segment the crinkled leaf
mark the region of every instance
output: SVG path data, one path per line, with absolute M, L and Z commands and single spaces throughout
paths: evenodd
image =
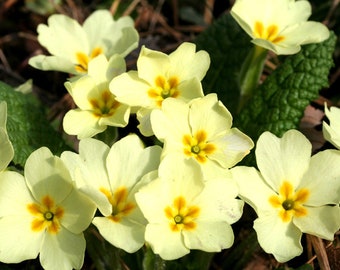
M 24 166 L 26 159 L 33 151 L 42 146 L 50 148 L 53 153 L 57 155 L 61 153 L 64 149 L 69 149 L 58 132 L 55 131 L 48 121 L 43 108 L 32 94 L 24 94 L 15 90 L 7 84 L 0 82 L 0 101 L 5 100 L 7 103 L 8 116 L 7 121 L 7 127 L 8 135 L 13 145 L 14 153 L 13 163 L 17 165 Z
M 317 98 L 321 89 L 328 86 L 328 76 L 333 63 L 332 57 L 336 41 L 336 35 L 332 32 L 329 39 L 321 43 L 303 46 L 302 50 L 297 54 L 289 56 L 284 61 L 255 91 L 254 95 L 235 120 L 234 124 L 253 139 L 255 142 L 263 131 L 269 131 L 278 136 L 282 136 L 284 132 L 290 129 L 298 129 L 300 121 L 304 113 L 305 109 L 310 102 Z
M 246 33 L 242 30 L 229 13 L 222 16 L 196 38 L 195 42 L 199 50 L 205 50 L 209 53 L 211 60 L 211 65 L 202 83 L 205 95 L 211 92 L 217 93 L 219 98 L 233 115 L 236 113 L 240 92 L 239 76 L 242 64 L 252 46 L 250 39 Z

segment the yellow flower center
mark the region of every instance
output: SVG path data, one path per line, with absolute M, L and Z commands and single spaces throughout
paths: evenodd
M 35 217 L 31 223 L 31 227 L 32 231 L 38 232 L 46 229 L 50 233 L 58 233 L 61 227 L 60 222 L 64 214 L 63 208 L 59 206 L 55 206 L 53 199 L 46 195 L 42 200 L 41 204 L 33 203 L 27 205 L 27 211 Z
M 152 88 L 148 90 L 148 96 L 154 100 L 159 108 L 161 105 L 163 100 L 169 97 L 173 97 L 175 98 L 179 95 L 179 91 L 177 88 L 179 83 L 179 79 L 176 77 L 171 77 L 167 79 L 162 76 L 157 76 L 155 79 L 155 86 Z
M 120 104 L 120 103 L 115 100 L 115 96 L 108 90 L 104 90 L 98 99 L 90 99 L 89 101 L 93 108 L 93 111 L 96 116 L 101 117 L 107 117 L 112 116 L 117 108 Z
M 80 72 L 81 73 L 86 73 L 88 70 L 88 64 L 90 60 L 103 53 L 103 49 L 99 47 L 95 47 L 97 48 L 94 48 L 90 54 L 91 55 L 88 55 L 82 52 L 77 52 L 76 55 L 77 63 L 75 66 L 76 71 Z
M 133 210 L 135 208 L 135 204 L 131 202 L 127 201 L 128 192 L 127 188 L 123 187 L 119 187 L 112 195 L 112 192 L 104 188 L 100 188 L 100 191 L 105 195 L 112 206 L 112 211 L 111 216 L 107 217 L 111 220 L 115 222 L 120 222 L 121 219 L 125 216 L 129 215 Z
M 257 38 L 266 40 L 270 41 L 275 44 L 276 44 L 284 40 L 286 38 L 283 36 L 279 35 L 279 31 L 278 26 L 274 24 L 270 25 L 267 27 L 264 26 L 262 22 L 257 21 L 255 22 L 254 31 L 254 36 Z
M 193 136 L 188 134 L 183 136 L 182 142 L 184 146 L 184 154 L 190 157 L 195 157 L 198 162 L 202 163 L 206 162 L 207 158 L 207 156 L 213 153 L 216 149 L 215 145 L 212 143 L 207 142 L 207 133 L 203 130 L 201 130 L 196 132 L 197 133 Z
M 269 198 L 269 202 L 274 208 L 278 208 L 279 212 L 279 215 L 283 222 L 289 222 L 294 217 L 299 217 L 307 215 L 307 209 L 303 205 L 304 202 L 306 202 L 309 196 L 309 189 L 301 189 L 295 192 L 292 185 L 288 181 L 284 181 L 280 188 L 278 195 L 274 195 Z
M 171 206 L 167 206 L 164 210 L 166 217 L 169 219 L 169 223 L 171 231 L 176 232 L 183 230 L 191 230 L 195 229 L 197 225 L 194 221 L 199 215 L 201 209 L 197 206 L 187 206 L 185 198 L 181 197 L 183 196 L 178 196 L 180 197 L 175 198 L 172 205 Z

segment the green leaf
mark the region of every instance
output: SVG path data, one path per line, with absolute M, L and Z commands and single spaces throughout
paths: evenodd
M 45 114 L 44 109 L 35 97 L 31 94 L 24 94 L 15 90 L 8 85 L 0 81 L 0 101 L 3 100 L 7 102 L 7 127 L 8 135 L 13 145 L 14 151 L 14 156 L 13 160 L 14 164 L 19 165 L 23 167 L 27 158 L 32 152 L 40 147 L 45 146 L 49 148 L 54 154 L 59 155 L 64 150 L 69 149 L 63 140 L 60 134 L 55 131 L 48 121 Z
M 198 50 L 205 50 L 209 53 L 211 60 L 211 65 L 202 83 L 205 94 L 213 92 L 217 93 L 219 98 L 232 114 L 236 114 L 240 95 L 240 85 L 239 80 L 242 64 L 253 46 L 248 36 L 239 26 L 230 14 L 225 14 L 217 20 L 208 28 L 197 37 L 195 41 Z
M 330 69 L 333 65 L 333 61 L 332 57 L 336 41 L 336 35 L 332 31 L 329 39 L 321 43 L 307 45 L 297 54 L 287 57 L 283 63 L 256 89 L 254 95 L 238 116 L 234 120 L 234 125 L 238 127 L 255 141 L 265 131 L 269 131 L 278 136 L 282 136 L 284 132 L 290 129 L 298 129 L 300 121 L 304 113 L 305 109 L 310 102 L 317 98 L 321 89 L 328 86 L 328 77 Z

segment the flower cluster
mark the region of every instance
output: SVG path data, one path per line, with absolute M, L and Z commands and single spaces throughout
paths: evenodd
M 64 84 L 77 107 L 67 112 L 63 120 L 65 133 L 78 136 L 79 144 L 77 151 L 65 151 L 57 158 L 48 148 L 42 147 L 31 153 L 26 162 L 23 173 L 5 170 L 15 154 L 6 132 L 6 102 L 0 102 L 0 262 L 15 263 L 38 257 L 44 269 L 80 269 L 83 264 L 86 245 L 83 233 L 92 223 L 102 237 L 115 247 L 130 253 L 136 252 L 145 245 L 165 260 L 174 260 L 184 256 L 194 249 L 209 252 L 218 252 L 233 245 L 234 235 L 231 225 L 242 217 L 244 202 L 253 207 L 258 217 L 254 222 L 259 244 L 268 253 L 272 253 L 279 262 L 287 261 L 302 253 L 301 236 L 305 232 L 331 241 L 340 226 L 340 151 L 335 149 L 323 151 L 311 156 L 311 142 L 297 130 L 288 130 L 281 139 L 269 132 L 264 132 L 257 141 L 256 152 L 257 168 L 237 165 L 254 147 L 253 140 L 233 125 L 232 115 L 214 93 L 205 95 L 201 83 L 210 65 L 209 54 L 202 50 L 197 52 L 194 43 L 185 42 L 169 55 L 142 46 L 137 62 L 137 70 L 126 71 L 125 56 L 137 47 L 138 37 L 131 18 L 124 17 L 115 21 L 107 10 L 99 10 L 90 15 L 82 25 L 65 15 L 51 15 L 47 25 L 38 25 L 39 41 L 53 55 L 49 56 L 38 55 L 30 59 L 30 64 L 38 69 L 63 71 L 74 75 Z M 327 35 L 321 25 L 306 21 L 310 14 L 310 6 L 307 1 L 277 0 L 275 8 L 283 14 L 276 18 L 269 9 L 271 1 L 260 1 L 255 5 L 252 1 L 237 0 L 231 13 L 252 38 L 255 44 L 282 54 L 295 53 L 300 49 L 300 45 L 325 39 Z M 146 147 L 140 135 L 132 134 L 112 139 L 112 146 L 94 137 L 109 127 L 123 128 L 127 126 L 131 114 L 137 114 L 139 132 L 145 137 L 154 136 L 154 145 Z M 324 124 L 324 136 L 339 148 L 339 111 L 325 109 L 331 125 Z M 244 17 L 250 9 L 263 12 Z M 298 33 L 307 31 L 308 35 L 298 38 Z M 318 30 L 316 35 L 309 31 L 311 27 Z

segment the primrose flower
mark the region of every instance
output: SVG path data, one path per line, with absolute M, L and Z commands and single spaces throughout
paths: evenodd
M 142 188 L 135 195 L 137 202 L 148 222 L 145 233 L 145 239 L 152 249 L 154 253 L 159 254 L 164 260 L 173 260 L 181 257 L 189 253 L 191 249 L 197 249 L 209 252 L 218 252 L 233 245 L 234 237 L 233 232 L 230 225 L 236 222 L 242 216 L 243 201 L 234 198 L 238 195 L 238 189 L 236 184 L 231 178 L 229 182 L 224 179 L 216 179 L 205 182 L 199 166 L 192 160 L 188 160 L 181 162 L 175 159 L 167 158 L 160 163 L 159 171 L 149 173 L 144 177 L 151 179 L 150 183 Z
M 257 164 L 260 172 L 251 167 L 236 167 L 231 170 L 233 177 L 238 183 L 240 190 L 240 197 L 253 207 L 259 217 L 254 222 L 254 228 L 257 233 L 259 243 L 266 253 L 272 253 L 279 262 L 285 262 L 302 253 L 301 239 L 302 233 L 308 233 L 327 240 L 333 240 L 334 234 L 340 227 L 340 209 L 338 204 L 340 196 L 340 153 L 336 150 L 326 150 L 311 156 L 312 145 L 303 134 L 295 130 L 290 130 L 284 134 L 281 139 L 268 132 L 262 134 L 257 143 L 256 154 Z
M 90 224 L 95 212 L 95 206 L 90 200 L 75 189 L 68 171 L 63 162 L 49 151 L 46 147 L 42 147 L 31 154 L 28 158 L 24 169 L 25 178 L 17 172 L 7 171 L 0 174 L 0 261 L 7 263 L 17 263 L 29 259 L 35 259 L 40 252 L 40 262 L 44 269 L 81 269 L 83 262 L 86 243 L 83 232 Z
M 329 110 L 325 104 L 325 113 L 329 121 L 328 125 L 324 120 L 323 125 L 323 134 L 325 139 L 333 144 L 336 148 L 340 149 L 340 108 L 335 107 L 333 106 Z
M 68 111 L 63 120 L 63 125 L 65 132 L 71 135 L 76 135 L 80 139 L 91 137 L 106 130 L 107 126 L 123 127 L 127 125 L 130 113 L 130 109 L 127 105 L 119 103 L 114 96 L 109 90 L 109 83 L 112 78 L 125 71 L 125 62 L 122 57 L 115 55 L 108 61 L 104 55 L 100 55 L 89 62 L 88 74 L 81 77 L 71 82 L 69 81 L 64 84 L 66 88 L 72 97 L 78 108 Z
M 0 160 L 0 172 L 6 169 L 8 165 L 13 158 L 14 154 L 14 150 L 12 145 L 8 137 L 7 132 L 6 126 L 7 118 L 7 104 L 5 101 L 1 101 L 0 104 L 0 153 L 1 151 Z
M 193 99 L 204 95 L 200 81 L 203 79 L 210 65 L 210 59 L 208 53 L 203 51 L 196 52 L 195 44 L 183 42 L 175 51 L 168 55 L 161 52 L 148 49 L 143 45 L 137 63 L 137 67 L 138 71 L 130 71 L 114 78 L 110 84 L 110 90 L 117 96 L 117 100 L 130 106 L 140 108 L 137 112 L 137 118 L 140 123 L 139 128 L 142 134 L 150 137 L 153 133 L 150 124 L 150 114 L 153 109 L 161 107 L 162 101 L 169 97 L 180 99 L 187 102 Z
M 65 72 L 73 74 L 82 75 L 87 73 L 89 61 L 98 55 L 103 54 L 108 58 L 115 54 L 118 54 L 124 57 L 138 46 L 138 42 L 139 38 L 138 33 L 134 27 L 134 21 L 129 17 L 122 17 L 117 20 L 114 20 L 111 13 L 107 10 L 97 10 L 90 15 L 84 22 L 82 26 L 75 20 L 67 16 L 60 14 L 54 14 L 48 18 L 48 25 L 40 24 L 37 29 L 39 43 L 48 50 L 51 56 L 39 55 L 34 57 L 29 60 L 29 64 L 34 67 L 41 70 L 53 70 Z
M 300 45 L 322 42 L 329 37 L 329 31 L 326 26 L 321 23 L 312 21 L 307 21 L 311 14 L 312 9 L 310 3 L 305 0 L 296 1 L 292 0 L 237 0 L 231 10 L 231 14 L 236 21 L 251 38 L 253 43 L 258 46 L 272 51 L 279 55 L 285 55 L 294 54 L 300 51 Z
M 173 158 L 186 159 L 192 159 L 201 166 L 205 179 L 228 174 L 228 169 L 232 167 L 246 156 L 254 146 L 252 140 L 247 136 L 236 128 L 231 128 L 232 124 L 232 117 L 230 113 L 222 103 L 217 98 L 217 94 L 209 94 L 204 97 L 195 99 L 188 104 L 181 100 L 170 98 L 164 101 L 161 109 L 154 110 L 151 115 L 151 121 L 152 127 L 157 138 L 165 143 L 162 154 L 162 158 L 170 154 Z
M 159 146 L 144 147 L 141 141 L 136 134 L 131 134 L 118 141 L 110 148 L 102 142 L 91 138 L 81 140 L 79 146 L 79 155 L 71 152 L 64 152 L 61 157 L 67 163 L 80 190 L 88 195 L 96 204 L 103 217 L 98 216 L 93 219 L 93 223 L 98 229 L 101 235 L 109 242 L 113 245 L 126 251 L 131 253 L 136 251 L 144 245 L 144 236 L 146 221 L 138 207 L 134 197 L 135 192 L 144 184 L 140 181 L 144 174 L 157 169 L 159 164 L 161 149 Z

